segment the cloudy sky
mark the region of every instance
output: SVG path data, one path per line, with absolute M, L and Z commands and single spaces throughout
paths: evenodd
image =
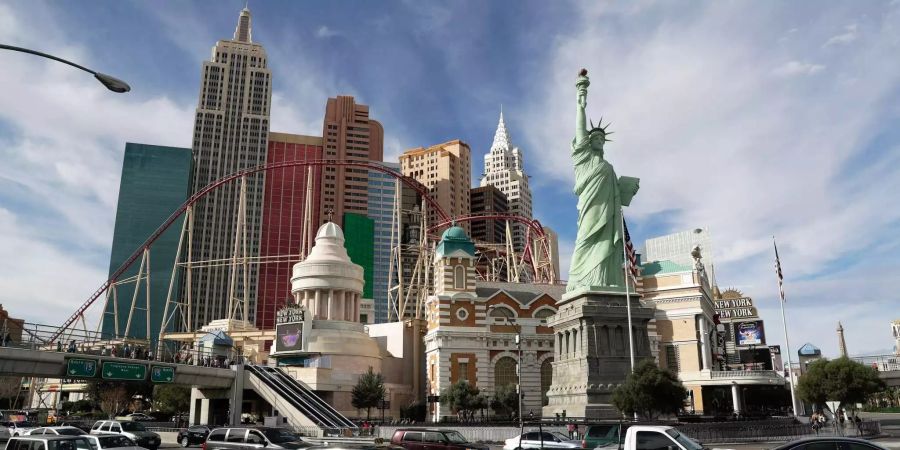
M 385 127 L 386 154 L 392 160 L 405 149 L 459 138 L 472 145 L 476 180 L 495 128 L 501 103 L 515 144 L 523 149 L 534 192 L 536 216 L 559 231 L 565 266 L 574 241 L 576 212 L 568 145 L 574 130 L 574 76 L 582 66 L 590 70 L 589 116 L 611 120 L 616 134 L 606 153 L 620 174 L 640 177 L 642 188 L 627 213 L 636 240 L 700 226 L 712 229 L 719 284 L 752 296 L 766 321 L 769 344 L 783 343 L 773 267 L 772 236 L 777 235 L 784 268 L 792 348 L 811 341 L 829 355 L 837 354 L 836 324 L 842 320 L 851 354 L 891 352 L 889 320 L 900 318 L 900 296 L 896 290 L 900 243 L 900 1 L 887 2 L 471 1 L 252 1 L 253 39 L 267 47 L 274 86 L 273 131 L 319 134 L 326 98 L 339 94 L 355 95 Z M 129 81 L 134 91 L 124 95 L 109 93 L 84 72 L 27 55 L 0 51 L 0 301 L 15 316 L 42 323 L 60 323 L 101 284 L 107 271 L 122 157 L 125 141 L 189 147 L 201 65 L 218 39 L 231 38 L 242 1 L 109 1 L 57 2 L 0 0 L 0 42 L 51 52 Z

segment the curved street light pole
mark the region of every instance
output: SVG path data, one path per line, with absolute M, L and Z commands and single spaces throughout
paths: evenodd
M 91 74 L 108 89 L 114 92 L 121 93 L 129 92 L 131 88 L 126 82 L 106 74 L 95 71 L 70 61 L 45 53 L 29 49 L 2 44 L 0 44 L 0 49 L 15 51 L 31 54 L 54 60 L 75 67 Z

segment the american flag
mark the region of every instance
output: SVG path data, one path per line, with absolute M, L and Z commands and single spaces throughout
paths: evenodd
M 779 257 L 777 248 L 777 244 L 775 244 L 775 240 L 773 236 L 773 243 L 775 251 L 776 258 L 775 267 L 778 280 L 780 296 L 781 301 L 785 303 L 785 298 L 783 286 L 783 276 Z
M 640 288 L 642 284 L 638 280 L 640 268 L 638 265 L 637 255 L 633 246 L 627 226 L 627 221 L 626 223 L 623 216 L 623 224 L 625 239 L 625 248 L 627 261 L 626 262 L 626 275 L 630 274 L 633 284 L 636 289 Z

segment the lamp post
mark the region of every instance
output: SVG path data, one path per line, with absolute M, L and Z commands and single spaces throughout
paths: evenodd
M 522 351 L 522 346 L 521 325 L 516 323 L 514 319 L 509 316 L 505 311 L 505 309 L 500 309 L 504 311 L 504 318 L 506 323 L 515 327 L 516 331 L 515 342 L 517 349 L 518 360 L 517 369 L 517 386 L 518 416 L 520 429 L 524 429 L 523 412 L 522 371 L 523 362 Z M 488 307 L 489 312 L 497 309 L 496 305 L 492 305 Z
M 91 74 L 108 89 L 114 92 L 121 93 L 129 92 L 131 88 L 126 82 L 106 74 L 95 71 L 75 63 L 58 57 L 34 50 L 8 45 L 0 44 L 0 49 L 15 51 L 31 54 L 54 60 L 75 67 Z

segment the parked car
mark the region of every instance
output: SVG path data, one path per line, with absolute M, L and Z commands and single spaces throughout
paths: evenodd
M 624 439 L 624 434 L 630 424 L 626 423 L 617 423 L 604 423 L 587 425 L 584 430 L 581 441 L 581 448 L 592 449 L 619 442 L 620 436 L 620 426 L 623 434 L 620 438 Z
M 873 442 L 862 439 L 846 437 L 826 437 L 813 437 L 801 439 L 786 443 L 771 450 L 887 450 L 886 448 Z
M 489 445 L 468 442 L 467 439 L 458 432 L 454 430 L 417 428 L 409 428 L 405 429 L 397 429 L 391 439 L 391 444 L 405 448 L 407 450 L 429 450 L 489 450 Z
M 703 450 L 704 448 L 699 442 L 681 433 L 675 428 L 667 426 L 632 425 L 622 433 L 622 439 L 597 448 L 597 449 L 642 450 Z M 820 449 L 808 449 L 812 450 L 822 450 Z
M 152 416 L 142 413 L 132 413 L 125 416 L 132 420 L 137 421 L 151 421 L 155 420 Z
M 6 450 L 33 450 L 37 449 L 54 450 L 94 450 L 89 442 L 85 437 L 81 436 L 49 435 L 40 435 L 38 436 L 23 436 L 10 438 L 6 446 Z
M 11 436 L 10 432 L 8 428 L 4 426 L 0 426 L 0 441 L 5 442 L 9 440 Z
M 271 427 L 225 427 L 212 430 L 202 446 L 202 450 L 241 450 L 258 449 L 264 447 L 278 449 L 298 449 L 312 446 L 313 444 L 302 440 L 300 436 L 286 429 Z
M 36 428 L 27 433 L 28 436 L 45 435 L 57 435 L 80 436 L 88 434 L 77 427 L 71 426 L 53 426 L 51 427 L 44 427 Z
M 208 426 L 202 425 L 197 425 L 183 429 L 178 432 L 177 441 L 183 447 L 187 447 L 204 443 L 211 430 Z
M 138 446 L 133 440 L 123 435 L 85 435 L 84 437 L 90 441 L 95 450 L 106 450 L 110 449 L 125 450 L 143 450 L 143 448 Z
M 558 432 L 540 431 L 531 431 L 505 440 L 504 450 L 509 450 L 539 448 L 543 445 L 544 448 L 582 448 L 582 440 L 574 440 L 563 434 Z
M 23 436 L 30 431 L 37 427 L 36 423 L 26 421 L 20 422 L 11 422 L 3 422 L 3 426 L 7 428 L 9 433 L 12 437 Z
M 140 446 L 152 450 L 156 450 L 160 445 L 161 440 L 159 435 L 153 432 L 148 431 L 142 422 L 128 421 L 102 420 L 95 423 L 92 428 L 90 434 L 95 435 L 123 435 L 133 440 Z

